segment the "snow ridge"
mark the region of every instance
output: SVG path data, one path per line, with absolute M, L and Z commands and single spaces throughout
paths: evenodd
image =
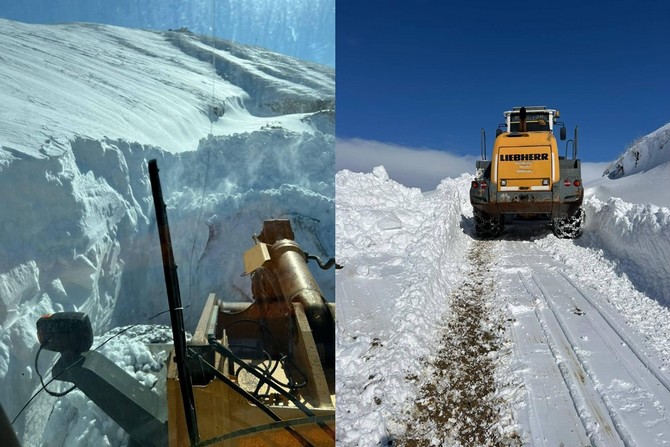
M 329 68 L 268 51 L 261 48 L 238 45 L 232 42 L 193 35 L 188 33 L 174 31 L 167 33 L 167 39 L 186 54 L 207 63 L 213 63 L 218 75 L 247 92 L 249 97 L 244 106 L 250 113 L 260 116 L 271 116 L 298 113 L 310 113 L 334 109 L 334 70 Z
M 71 140 L 76 134 L 98 140 L 106 137 L 151 144 L 173 152 L 196 149 L 199 139 L 209 133 L 229 135 L 236 133 L 258 130 L 265 126 L 280 126 L 299 133 L 314 131 L 309 119 L 314 114 L 334 111 L 334 69 L 260 49 L 175 31 L 161 33 L 94 24 L 32 25 L 0 19 L 0 38 L 3 42 L 3 62 L 0 66 L 0 81 L 8 87 L 0 90 L 0 103 L 13 114 L 7 113 L 0 122 L 0 144 L 5 149 L 34 153 L 48 138 L 64 136 Z

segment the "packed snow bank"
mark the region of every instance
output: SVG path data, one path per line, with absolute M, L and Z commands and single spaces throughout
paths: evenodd
M 334 256 L 334 184 L 327 179 L 333 179 L 333 137 L 320 134 L 296 134 L 280 129 L 224 137 L 210 137 L 202 141 L 197 151 L 182 154 L 178 157 L 164 152 L 158 162 L 169 217 L 176 261 L 180 266 L 182 300 L 189 308 L 184 316 L 188 327 L 194 326 L 205 299 L 212 292 L 225 301 L 247 301 L 251 299 L 248 278 L 240 276 L 244 269 L 241 255 L 253 244 L 251 237 L 262 229 L 262 221 L 268 218 L 290 218 L 298 242 L 306 251 L 326 259 Z M 123 241 L 122 259 L 133 260 L 134 265 L 127 264 L 116 310 L 116 324 L 127 324 L 140 318 L 148 318 L 164 309 L 165 305 L 161 299 L 137 299 L 141 297 L 165 296 L 155 224 L 154 220 L 148 225 L 139 227 Z M 334 300 L 334 272 L 315 269 L 313 273 L 329 299 Z M 152 215 L 149 185 L 145 183 L 134 192 L 150 208 L 143 211 L 147 217 Z M 130 155 L 139 162 L 143 154 L 134 152 Z M 147 180 L 130 178 L 130 185 Z
M 410 410 L 408 399 L 416 393 L 418 379 L 426 356 L 430 355 L 440 331 L 441 319 L 449 310 L 444 307 L 447 296 L 467 267 L 464 255 L 471 240 L 463 217 L 468 215 L 468 198 L 469 176 L 444 180 L 434 193 L 423 195 L 417 188 L 407 188 L 389 179 L 384 169 L 378 166 L 372 174 L 359 174 L 344 170 L 336 174 L 337 203 L 336 222 L 338 260 L 345 266 L 337 275 L 338 316 L 337 321 L 337 354 L 338 445 L 373 445 L 390 441 L 389 434 L 397 431 L 398 416 Z M 360 297 L 379 297 L 379 301 L 369 302 Z
M 620 272 L 627 275 L 636 287 L 665 306 L 670 306 L 670 263 L 664 260 L 670 258 L 670 174 L 670 123 L 640 139 L 606 169 L 603 177 L 590 183 L 586 193 L 585 207 L 587 218 L 584 236 L 577 244 L 603 249 L 606 255 L 616 261 Z
M 605 251 L 607 256 L 617 261 L 619 271 L 626 274 L 639 290 L 666 306 L 670 306 L 670 262 L 665 261 L 670 259 L 670 209 L 650 204 L 645 205 L 628 203 L 618 198 L 611 198 L 605 202 L 591 196 L 585 203 L 587 218 L 586 227 L 582 239 L 578 240 L 577 244 Z
M 604 176 L 589 183 L 585 191 L 584 207 L 586 212 L 586 222 L 583 236 L 574 242 L 578 245 L 603 251 L 604 255 L 616 263 L 619 273 L 626 275 L 638 289 L 665 306 L 670 306 L 670 262 L 665 261 L 670 258 L 670 175 L 670 165 L 668 145 L 670 145 L 670 124 L 651 134 L 636 145 L 643 168 L 628 171 L 625 176 L 611 178 Z M 613 165 L 630 160 L 630 150 Z

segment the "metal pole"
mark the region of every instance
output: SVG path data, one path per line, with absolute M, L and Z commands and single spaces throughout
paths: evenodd
M 190 373 L 186 361 L 186 345 L 183 312 L 180 295 L 176 264 L 174 260 L 165 203 L 164 204 L 160 180 L 158 174 L 157 160 L 153 159 L 149 161 L 148 165 L 161 248 L 164 269 L 164 273 L 169 305 L 173 333 L 175 357 L 180 387 L 189 437 L 192 447 L 199 443 L 199 438 L 195 406 Z

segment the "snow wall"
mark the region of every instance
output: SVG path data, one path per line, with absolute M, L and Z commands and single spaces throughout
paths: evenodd
M 139 323 L 168 324 L 168 314 L 149 321 L 150 317 L 167 309 L 162 263 L 146 161 L 157 159 L 171 231 L 188 331 L 194 328 L 208 292 L 228 301 L 251 301 L 249 278 L 243 276 L 242 253 L 253 245 L 252 235 L 261 231 L 264 219 L 289 218 L 301 248 L 324 259 L 334 256 L 334 137 L 317 132 L 313 134 L 270 128 L 254 132 L 202 139 L 197 150 L 175 154 L 154 147 L 118 140 L 79 138 L 46 140 L 36 157 L 4 147 L 0 154 L 0 189 L 3 193 L 0 221 L 0 391 L 7 416 L 14 418 L 39 384 L 32 364 L 38 347 L 34 324 L 41 315 L 55 311 L 79 311 L 89 313 L 96 335 L 118 325 Z M 14 424 L 20 435 L 29 427 L 32 434 L 42 433 L 32 425 L 45 423 L 54 404 L 49 396 L 40 396 Z M 334 300 L 334 271 L 322 271 L 309 264 L 327 299 Z
M 425 368 L 422 359 L 427 358 L 441 333 L 442 319 L 449 312 L 447 295 L 460 283 L 468 265 L 465 255 L 472 241 L 472 209 L 469 202 L 470 175 L 464 174 L 458 179 L 444 179 L 434 192 L 423 193 L 417 188 L 408 188 L 388 178 L 385 168 L 379 166 L 370 174 L 360 174 L 344 170 L 337 173 L 336 225 L 338 262 L 344 265 L 338 280 L 336 392 L 338 396 L 338 445 L 375 445 L 392 430 L 390 426 L 405 409 L 406 402 L 417 393 L 417 385 L 407 380 Z M 357 289 L 368 289 L 367 293 L 380 297 L 378 301 L 362 303 Z
M 587 217 L 585 237 L 577 243 L 602 248 L 609 257 L 617 261 L 620 272 L 626 274 L 638 289 L 665 306 L 670 306 L 670 265 L 666 260 L 670 258 L 670 211 L 667 207 L 667 176 L 670 163 L 670 122 L 655 131 L 639 139 L 605 170 L 603 175 L 612 180 L 612 185 L 623 181 L 642 199 L 636 203 L 631 203 L 616 197 L 605 198 L 596 191 L 596 197 L 589 197 L 585 202 Z M 600 182 L 601 187 L 608 184 Z M 611 195 L 620 195 L 613 191 Z
M 585 207 L 587 219 L 584 234 L 575 243 L 597 249 L 602 249 L 607 257 L 616 261 L 620 273 L 626 274 L 637 288 L 664 306 L 670 306 L 670 265 L 667 261 L 670 257 L 670 209 L 649 204 L 631 204 L 614 197 L 604 202 L 591 196 L 585 203 Z

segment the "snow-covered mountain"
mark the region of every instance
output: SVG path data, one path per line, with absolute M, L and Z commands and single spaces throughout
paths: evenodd
M 30 25 L 0 19 L 0 190 L 2 194 L 0 221 L 0 401 L 12 419 L 39 386 L 33 365 L 37 345 L 35 322 L 43 314 L 67 309 L 89 313 L 97 336 L 115 326 L 140 323 L 167 323 L 166 317 L 147 320 L 167 308 L 159 245 L 147 172 L 147 159 L 157 159 L 170 222 L 188 330 L 193 328 L 207 294 L 212 291 L 225 300 L 249 300 L 249 278 L 242 278 L 242 255 L 267 218 L 290 218 L 302 248 L 325 259 L 334 255 L 334 69 L 255 48 L 181 32 L 153 32 L 90 24 Z M 41 436 L 55 400 L 41 393 L 13 424 L 27 447 L 47 442 Z M 328 299 L 334 299 L 334 273 L 314 272 Z M 101 443 L 72 433 L 66 445 L 117 445 L 118 439 Z M 98 421 L 97 433 L 112 430 L 105 421 Z M 41 367 L 49 368 L 45 356 Z
M 187 28 L 198 34 L 211 35 L 245 44 L 263 46 L 275 52 L 332 66 L 335 66 L 335 0 L 313 0 L 309 2 L 297 2 L 293 0 L 238 0 L 234 1 L 198 0 L 183 1 L 147 0 L 118 0 L 114 2 L 69 0 L 53 0 L 38 6 L 34 3 L 6 1 L 2 5 L 2 16 L 9 19 L 34 23 L 90 22 L 111 24 L 131 28 L 161 30 Z
M 666 163 L 670 161 L 670 122 L 668 124 L 653 132 L 639 139 L 633 144 L 616 160 L 606 169 L 603 175 L 613 179 L 620 178 L 640 172 L 644 172 Z
M 344 170 L 336 173 L 336 228 L 338 261 L 345 267 L 336 274 L 337 313 L 337 354 L 338 446 L 382 445 L 462 446 L 471 445 L 665 445 L 670 423 L 670 309 L 670 159 L 668 155 L 668 125 L 649 135 L 616 162 L 626 176 L 614 179 L 606 177 L 586 185 L 586 223 L 583 236 L 576 240 L 556 240 L 549 227 L 537 222 L 513 223 L 499 241 L 476 241 L 468 192 L 472 174 L 443 180 L 435 191 L 425 193 L 390 180 L 382 166 L 365 175 Z

